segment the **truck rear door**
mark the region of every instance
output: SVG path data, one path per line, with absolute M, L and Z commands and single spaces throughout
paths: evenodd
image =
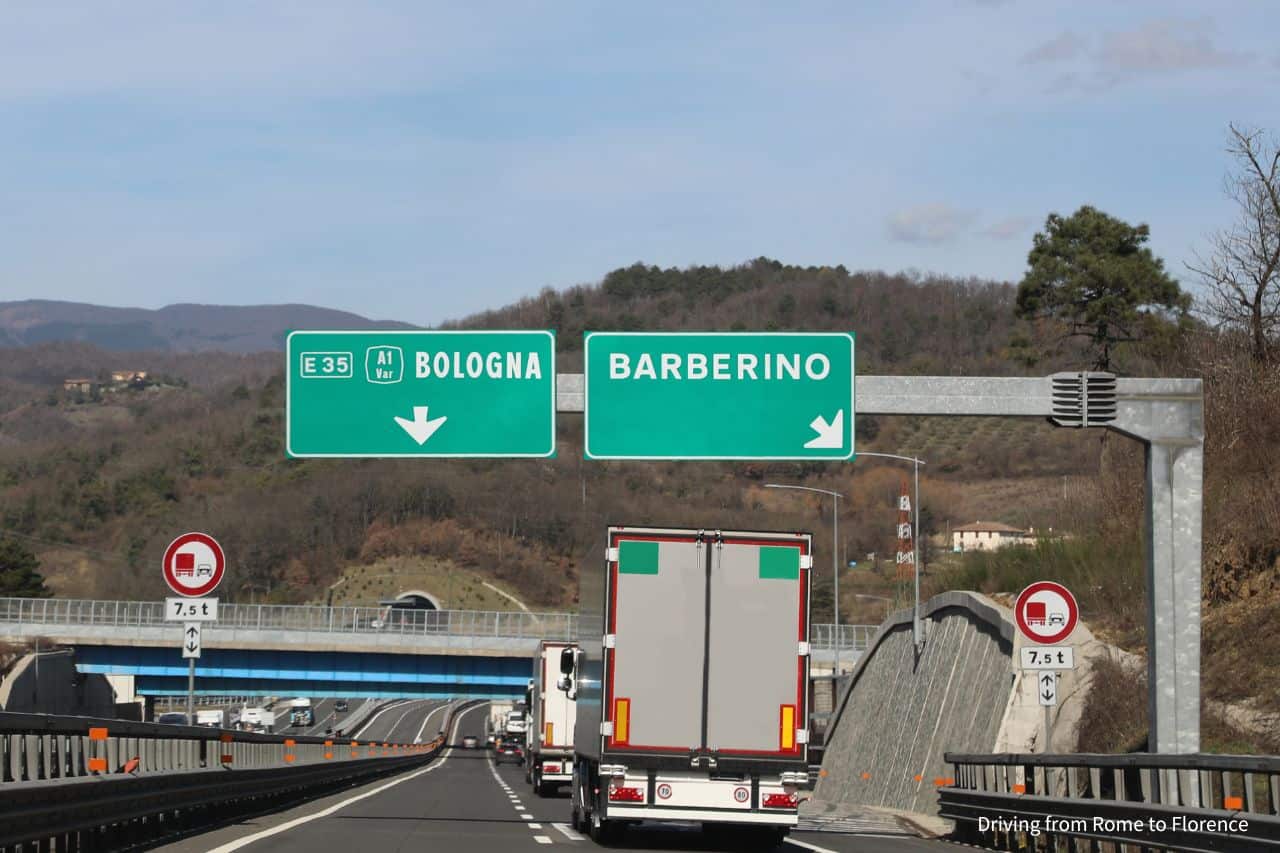
M 606 749 L 619 751 L 690 753 L 702 744 L 703 660 L 706 619 L 706 543 L 688 531 L 632 530 L 611 529 L 608 592 L 609 598 L 606 647 L 605 719 L 612 721 L 612 734 L 606 736 Z
M 709 586 L 711 594 L 708 649 L 707 750 L 724 755 L 763 755 L 792 759 L 803 754 L 808 674 L 808 610 L 809 543 L 807 536 L 778 537 L 760 534 L 724 533 L 712 548 Z

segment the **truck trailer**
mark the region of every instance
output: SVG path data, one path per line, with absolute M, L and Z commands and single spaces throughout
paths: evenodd
M 576 701 L 568 695 L 567 684 L 562 682 L 561 661 L 566 654 L 571 661 L 575 648 L 572 643 L 543 641 L 533 662 L 533 672 L 526 701 L 529 715 L 526 752 L 526 777 L 538 796 L 544 796 L 562 784 L 572 781 L 574 728 L 576 717 Z
M 605 557 L 601 569 L 582 571 L 578 655 L 564 662 L 570 690 L 577 700 L 571 815 L 574 826 L 607 844 L 629 823 L 640 821 L 702 822 L 704 829 L 740 836 L 740 847 L 773 848 L 798 821 L 798 791 L 808 784 L 809 604 L 812 546 L 810 534 L 610 526 Z

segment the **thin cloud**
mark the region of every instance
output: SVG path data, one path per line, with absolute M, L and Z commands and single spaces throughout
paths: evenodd
M 910 208 L 897 212 L 890 216 L 886 224 L 888 235 L 894 241 L 915 245 L 934 246 L 952 241 L 969 227 L 977 215 L 972 211 L 956 208 L 944 203 L 931 203 Z
M 1114 73 L 1145 73 L 1228 68 L 1248 64 L 1252 58 L 1250 54 L 1218 48 L 1211 38 L 1213 28 L 1211 22 L 1170 19 L 1150 20 L 1135 29 L 1108 34 L 1097 54 L 1097 63 L 1103 71 Z
M 997 221 L 982 230 L 982 234 L 991 238 L 999 240 L 1010 240 L 1022 236 L 1034 225 L 1035 218 L 1027 216 L 1012 216 Z
M 1063 62 L 1074 59 L 1082 55 L 1087 47 L 1087 41 L 1075 33 L 1068 30 L 1030 50 L 1021 57 L 1021 64 L 1033 64 Z

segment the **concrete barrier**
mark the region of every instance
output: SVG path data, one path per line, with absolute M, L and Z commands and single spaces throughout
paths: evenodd
M 929 815 L 937 814 L 937 784 L 951 772 L 943 760 L 943 752 L 990 752 L 1010 712 L 1015 628 L 1010 611 L 978 593 L 955 591 L 940 594 L 921 607 L 926 641 L 919 655 L 913 645 L 910 609 L 893 614 L 882 626 L 852 672 L 829 727 L 816 799 L 827 802 L 871 806 Z

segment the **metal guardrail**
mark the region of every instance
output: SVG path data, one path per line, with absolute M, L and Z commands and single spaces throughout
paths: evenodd
M 1139 846 L 1144 849 L 1187 851 L 1280 851 L 1280 757 L 1197 754 L 1054 755 L 946 753 L 945 760 L 954 766 L 954 778 L 944 780 L 939 790 L 940 816 L 956 821 L 957 839 L 1005 849 L 1073 850 L 1100 841 Z
M 0 713 L 0 849 L 80 850 L 130 846 L 144 840 L 191 831 L 200 825 L 254 812 L 383 775 L 430 760 L 446 745 L 443 735 L 423 745 L 314 737 L 286 737 L 207 728 L 48 715 Z M 453 708 L 447 727 L 466 704 Z
M 224 630 L 297 631 L 340 633 L 480 637 L 567 641 L 577 638 L 577 614 L 548 612 L 443 610 L 413 610 L 383 607 L 336 607 L 297 605 L 220 604 L 217 622 L 206 627 L 211 634 Z M 165 619 L 164 602 L 57 599 L 0 598 L 0 623 L 17 624 L 25 633 L 38 634 L 49 626 L 70 625 L 115 628 L 161 627 L 179 624 Z M 864 650 L 879 626 L 839 625 L 820 623 L 811 626 L 811 647 L 817 650 L 833 650 L 838 639 L 842 650 Z

